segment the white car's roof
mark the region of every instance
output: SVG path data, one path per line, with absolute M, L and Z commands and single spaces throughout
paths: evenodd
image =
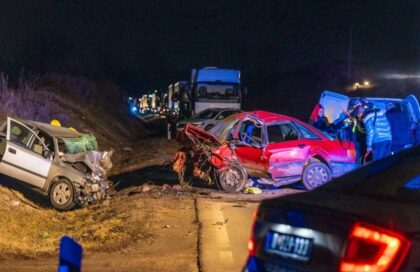
M 79 133 L 71 130 L 69 128 L 63 127 L 59 127 L 50 125 L 50 124 L 32 121 L 28 121 L 26 120 L 21 122 L 31 127 L 36 128 L 43 130 L 53 136 L 60 138 L 76 138 L 81 136 L 82 134 Z

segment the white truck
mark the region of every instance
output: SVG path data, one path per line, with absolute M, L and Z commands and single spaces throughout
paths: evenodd
M 207 67 L 200 69 L 193 69 L 191 74 L 190 91 L 189 90 L 191 105 L 192 116 L 193 115 L 209 108 L 226 108 L 241 109 L 241 101 L 243 96 L 243 92 L 241 84 L 241 74 L 239 70 L 228 69 L 212 67 Z

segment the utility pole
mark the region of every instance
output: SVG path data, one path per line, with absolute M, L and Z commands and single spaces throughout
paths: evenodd
M 354 26 L 350 25 L 349 39 L 348 54 L 348 59 L 347 76 L 347 80 L 349 84 L 351 82 L 352 74 L 352 41 L 353 31 L 353 27 Z

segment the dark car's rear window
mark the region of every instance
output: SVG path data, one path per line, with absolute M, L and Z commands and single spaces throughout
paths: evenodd
M 415 149 L 401 153 L 380 161 L 375 162 L 347 175 L 340 178 L 320 188 L 326 190 L 337 190 L 351 194 L 358 194 L 359 193 L 396 198 L 404 200 L 407 194 L 420 200 L 420 148 Z

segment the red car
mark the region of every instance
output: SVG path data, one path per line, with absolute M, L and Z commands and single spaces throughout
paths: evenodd
M 211 183 L 216 182 L 220 188 L 227 192 L 238 192 L 243 189 L 249 176 L 255 177 L 266 184 L 279 186 L 302 181 L 307 190 L 311 190 L 329 181 L 333 177 L 339 176 L 356 168 L 354 147 L 352 143 L 333 139 L 307 124 L 288 116 L 262 111 L 240 113 L 233 115 L 220 122 L 208 132 L 188 124 L 178 135 L 177 140 L 185 147 L 175 155 L 174 170 L 179 173 L 181 182 L 190 182 L 193 176 L 208 180 Z

